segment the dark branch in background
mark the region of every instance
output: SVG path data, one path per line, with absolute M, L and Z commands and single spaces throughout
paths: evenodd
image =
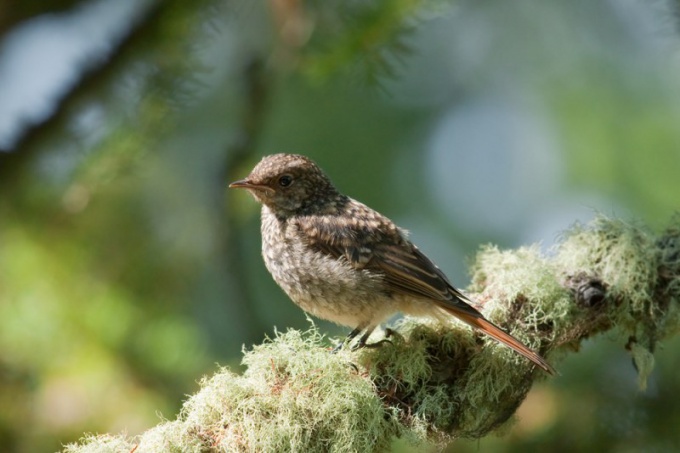
M 237 169 L 246 167 L 248 162 L 253 160 L 266 115 L 270 93 L 270 79 L 266 76 L 261 60 L 255 58 L 248 62 L 242 71 L 238 80 L 243 86 L 238 92 L 245 94 L 241 100 L 241 107 L 236 116 L 237 124 L 225 124 L 224 128 L 236 130 L 235 137 L 224 149 L 221 167 L 214 173 L 217 177 L 215 195 L 215 212 L 224 212 L 215 231 L 220 231 L 220 241 L 218 245 L 220 260 L 227 271 L 224 277 L 228 283 L 230 295 L 241 303 L 229 305 L 226 309 L 231 311 L 231 316 L 235 316 L 252 327 L 243 333 L 242 339 L 247 335 L 247 344 L 262 339 L 261 333 L 270 330 L 269 326 L 262 325 L 254 304 L 246 302 L 250 293 L 246 279 L 236 277 L 242 275 L 246 252 L 241 239 L 245 234 L 236 219 L 235 210 L 224 204 L 231 202 L 231 198 L 225 199 L 224 194 L 229 181 L 237 179 Z M 218 327 L 222 328 L 219 322 Z
M 51 0 L 47 2 L 43 0 L 3 0 L 0 10 L 0 36 L 4 36 L 13 28 L 25 21 L 36 17 L 48 14 L 58 13 L 70 10 L 79 5 L 87 3 L 87 0 Z
M 12 186 L 23 173 L 28 165 L 35 160 L 37 154 L 50 151 L 43 144 L 49 141 L 56 131 L 65 129 L 72 113 L 85 102 L 97 96 L 103 86 L 110 86 L 129 63 L 129 59 L 137 55 L 154 43 L 153 37 L 163 26 L 162 16 L 167 8 L 172 7 L 173 2 L 157 2 L 140 15 L 137 22 L 131 26 L 129 31 L 113 49 L 107 59 L 97 66 L 83 72 L 79 81 L 59 101 L 53 115 L 24 131 L 11 153 L 0 153 L 0 191 L 5 186 Z
M 241 167 L 254 156 L 258 138 L 262 130 L 264 121 L 267 111 L 271 88 L 270 81 L 265 72 L 263 60 L 254 57 L 246 66 L 243 72 L 245 103 L 241 117 L 241 123 L 238 127 L 237 137 L 234 143 L 230 145 L 225 154 L 227 158 L 225 162 L 222 181 L 227 181 L 235 177 L 232 173 L 234 168 Z
M 247 162 L 253 160 L 268 109 L 271 90 L 271 79 L 265 71 L 263 62 L 258 58 L 253 58 L 246 65 L 242 72 L 242 78 L 244 97 L 242 111 L 238 114 L 239 122 L 235 139 L 227 148 L 224 154 L 225 158 L 223 167 L 219 173 L 219 185 L 225 189 L 229 181 L 238 180 L 237 169 L 248 167 Z M 240 229 L 235 217 L 233 209 L 226 209 L 225 227 L 221 230 L 225 232 L 221 254 L 225 260 L 227 269 L 231 271 L 231 275 L 239 275 L 241 269 L 246 261 L 245 256 L 248 251 L 244 250 L 242 238 L 244 234 Z M 242 296 L 241 300 L 245 300 L 249 292 L 246 282 L 239 278 L 232 278 L 231 284 L 232 292 Z M 242 303 L 239 308 L 248 314 L 249 321 L 255 325 L 258 318 L 254 312 L 254 304 Z M 269 331 L 269 326 L 261 326 L 256 331 Z
M 316 24 L 308 46 L 301 55 L 300 70 L 312 79 L 325 80 L 338 74 L 345 73 L 350 75 L 349 81 L 384 90 L 383 81 L 396 78 L 397 69 L 412 52 L 409 42 L 409 38 L 420 19 L 419 14 L 433 5 L 421 0 L 408 0 L 396 2 L 353 2 L 329 0 L 325 2 L 310 2 L 309 13 L 316 18 Z

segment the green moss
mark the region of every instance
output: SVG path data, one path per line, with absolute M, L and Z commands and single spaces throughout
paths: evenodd
M 659 322 L 658 334 L 658 338 L 662 340 L 678 334 L 680 331 L 680 297 L 675 296 L 670 302 L 665 316 L 661 322 Z
M 598 217 L 589 228 L 578 224 L 565 233 L 555 260 L 556 263 L 564 273 L 572 275 L 581 272 L 596 275 L 607 285 L 610 296 L 629 304 L 629 310 L 619 312 L 625 317 L 618 319 L 619 322 L 636 323 L 631 317 L 648 311 L 656 279 L 658 264 L 658 251 L 652 235 L 644 229 L 617 219 Z
M 391 407 L 394 414 L 406 429 L 400 434 L 408 440 L 417 443 L 429 442 L 442 445 L 455 437 L 476 437 L 507 421 L 507 416 L 499 416 L 504 406 L 517 404 L 523 399 L 529 387 L 520 384 L 527 375 L 531 374 L 531 365 L 521 358 L 515 363 L 516 355 L 503 346 L 499 346 L 492 340 L 483 344 L 479 342 L 479 335 L 470 328 L 455 321 L 443 322 L 436 320 L 406 318 L 398 324 L 399 334 L 392 339 L 393 345 L 361 352 L 360 360 L 375 383 L 378 395 Z
M 661 309 L 660 305 L 655 302 L 658 272 L 660 264 L 660 251 L 653 236 L 645 229 L 619 220 L 600 217 L 588 228 L 578 224 L 565 234 L 555 260 L 565 275 L 583 273 L 598 276 L 608 289 L 611 321 L 625 333 L 633 337 L 652 350 L 658 337 L 658 328 L 667 322 L 669 311 Z
M 647 381 L 653 370 L 655 361 L 652 353 L 647 348 L 643 347 L 637 343 L 633 343 L 631 346 L 631 352 L 635 366 L 638 372 L 638 385 L 640 389 L 644 391 L 647 386 Z
M 185 404 L 181 417 L 190 431 L 202 432 L 210 445 L 224 450 L 277 451 L 372 451 L 386 447 L 395 431 L 395 424 L 385 414 L 381 402 L 376 398 L 372 383 L 354 370 L 348 353 L 330 354 L 314 327 L 307 335 L 296 331 L 289 331 L 245 354 L 243 362 L 248 368 L 241 377 L 225 370 L 202 382 L 202 390 Z
M 330 355 L 328 344 L 313 326 L 308 332 L 288 331 L 246 353 L 243 362 L 248 368 L 241 376 L 224 369 L 201 382 L 201 390 L 187 400 L 177 420 L 165 422 L 139 436 L 137 452 L 266 451 L 348 451 L 386 451 L 397 436 L 419 447 L 432 442 L 441 444 L 450 440 L 452 431 L 468 436 L 488 428 L 488 423 L 499 403 L 513 389 L 512 379 L 516 378 L 490 348 L 481 349 L 469 327 L 424 320 L 406 319 L 400 323 L 400 333 L 391 337 L 392 345 L 355 352 L 345 350 Z M 104 438 L 85 438 L 81 447 L 71 446 L 70 452 L 119 451 L 110 449 Z M 130 450 L 131 441 L 117 436 L 124 449 Z M 481 369 L 495 371 L 491 374 L 477 369 L 488 360 L 496 362 Z M 466 364 L 472 356 L 477 366 Z
M 244 353 L 245 373 L 238 375 L 224 368 L 201 382 L 201 390 L 187 400 L 177 420 L 167 421 L 141 435 L 135 442 L 122 436 L 85 437 L 80 445 L 68 445 L 66 452 L 129 452 L 137 444 L 137 452 L 272 451 L 339 452 L 388 450 L 397 438 L 423 447 L 426 442 L 442 445 L 454 437 L 478 438 L 506 424 L 538 376 L 545 376 L 523 357 L 448 317 L 441 319 L 404 319 L 396 325 L 397 333 L 382 347 L 351 352 L 345 349 L 336 354 L 329 354 L 329 342 L 312 326 L 308 332 L 288 331 Z M 577 226 L 568 231 L 551 256 L 543 256 L 536 246 L 506 252 L 490 246 L 480 251 L 473 267 L 472 298 L 489 318 L 533 348 L 550 353 L 566 344 L 573 344 L 594 333 L 617 326 L 627 337 L 642 388 L 654 366 L 653 348 L 657 340 L 680 332 L 680 216 L 658 241 L 644 229 L 620 221 L 600 218 L 589 227 Z M 593 306 L 577 303 L 566 282 L 575 274 L 602 281 L 607 291 L 606 299 Z
M 104 435 L 87 435 L 82 438 L 80 442 L 67 445 L 64 449 L 64 453 L 130 453 L 134 448 L 134 443 L 123 436 L 114 436 L 106 434 Z
M 564 276 L 580 273 L 597 276 L 607 288 L 607 312 L 613 326 L 630 339 L 629 347 L 639 375 L 640 388 L 646 387 L 646 381 L 654 366 L 653 353 L 658 341 L 680 331 L 680 314 L 678 306 L 680 293 L 680 217 L 675 216 L 669 229 L 658 239 L 644 228 L 621 220 L 598 217 L 588 228 L 578 224 L 565 233 L 554 261 Z
M 472 268 L 472 289 L 479 292 L 477 299 L 484 303 L 483 312 L 493 321 L 506 321 L 512 334 L 533 348 L 538 348 L 543 340 L 551 341 L 563 334 L 571 321 L 570 314 L 574 309 L 573 301 L 569 293 L 558 279 L 555 265 L 542 256 L 538 246 L 523 247 L 516 250 L 500 251 L 496 246 L 487 246 L 480 251 Z M 516 309 L 516 313 L 509 321 L 507 313 Z
M 664 282 L 666 290 L 661 296 L 667 298 L 667 310 L 664 318 L 658 324 L 658 335 L 660 339 L 666 338 L 680 332 L 680 213 L 674 216 L 670 226 L 666 229 L 657 243 L 659 250 L 659 268 L 658 272 L 660 277 Z
M 373 382 L 352 363 L 352 353 L 345 351 L 335 354 L 330 353 L 315 327 L 308 332 L 288 331 L 246 353 L 243 362 L 248 367 L 243 375 L 236 375 L 225 368 L 201 382 L 201 390 L 186 402 L 177 420 L 163 423 L 140 436 L 137 452 L 265 451 L 345 452 L 386 450 L 399 429 L 393 418 L 386 414 L 381 401 L 376 397 Z M 97 452 L 114 451 L 122 445 L 121 450 L 130 451 L 131 442 L 119 437 L 103 438 L 87 437 L 80 447 L 69 446 L 68 452 Z
M 210 424 L 202 428 L 186 423 L 181 417 L 177 420 L 164 422 L 147 431 L 140 437 L 138 447 L 135 453 L 149 452 L 154 453 L 158 452 L 179 453 L 201 453 L 210 450 L 214 445 L 212 436 L 218 433 L 213 432 Z

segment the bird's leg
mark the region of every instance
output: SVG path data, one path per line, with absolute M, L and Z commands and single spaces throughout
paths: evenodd
M 394 333 L 391 329 L 386 329 L 386 338 L 375 343 L 367 343 L 368 339 L 375 328 L 375 326 L 367 328 L 364 333 L 356 344 L 352 347 L 352 351 L 366 347 L 367 348 L 375 348 L 380 346 L 384 344 L 384 343 L 388 343 L 392 344 L 392 342 L 387 338 Z
M 352 341 L 355 337 L 359 335 L 364 328 L 365 327 L 360 325 L 353 329 L 343 341 L 337 344 L 333 350 L 330 352 L 335 353 L 337 353 L 341 348 L 342 350 L 343 345 Z

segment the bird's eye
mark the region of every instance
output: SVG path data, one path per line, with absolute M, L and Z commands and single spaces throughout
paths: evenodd
M 292 176 L 288 175 L 284 175 L 280 177 L 279 176 L 278 183 L 281 187 L 287 187 L 291 185 L 293 181 L 293 180 Z

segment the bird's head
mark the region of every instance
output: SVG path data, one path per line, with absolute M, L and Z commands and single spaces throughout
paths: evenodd
M 260 202 L 267 206 L 277 215 L 285 216 L 305 211 L 317 209 L 323 209 L 326 204 L 335 200 L 338 194 L 329 179 L 317 165 L 305 156 L 290 154 L 274 154 L 263 158 L 254 168 L 246 178 L 230 183 L 229 188 L 245 188 Z

